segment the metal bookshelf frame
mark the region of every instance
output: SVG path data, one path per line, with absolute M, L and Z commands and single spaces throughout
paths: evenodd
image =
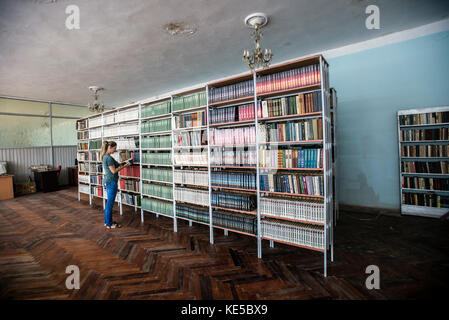
M 101 127 L 101 141 L 104 142 L 104 127 L 111 125 L 120 125 L 125 122 L 138 121 L 138 133 L 132 136 L 139 136 L 139 146 L 138 150 L 140 157 L 139 167 L 140 171 L 139 183 L 141 204 L 140 208 L 141 222 L 144 223 L 144 211 L 173 219 L 173 225 L 174 233 L 178 230 L 176 209 L 175 182 L 175 166 L 183 168 L 188 166 L 174 164 L 174 134 L 177 130 L 175 124 L 175 116 L 202 110 L 206 112 L 206 126 L 197 129 L 207 131 L 207 154 L 208 158 L 207 167 L 208 180 L 209 212 L 209 223 L 201 222 L 183 217 L 178 218 L 189 222 L 190 227 L 193 222 L 209 226 L 210 244 L 214 244 L 214 228 L 225 230 L 223 234 L 228 235 L 228 231 L 255 237 L 257 242 L 257 257 L 262 259 L 262 240 L 267 239 L 271 248 L 276 242 L 323 252 L 323 275 L 327 276 L 328 251 L 330 251 L 330 261 L 334 260 L 334 223 L 338 217 L 338 198 L 333 190 L 333 164 L 337 164 L 336 157 L 332 160 L 332 147 L 334 146 L 335 156 L 337 144 L 332 141 L 332 131 L 336 139 L 336 96 L 333 104 L 334 110 L 330 111 L 330 91 L 328 79 L 328 64 L 321 55 L 299 60 L 305 61 L 304 65 L 317 64 L 319 61 L 320 84 L 285 90 L 271 94 L 265 92 L 258 96 L 257 89 L 258 76 L 264 69 L 235 78 L 237 84 L 239 78 L 246 79 L 240 81 L 246 81 L 252 79 L 254 92 L 253 96 L 221 102 L 209 103 L 209 96 L 210 87 L 228 81 L 229 79 L 213 83 L 209 83 L 199 87 L 173 95 L 162 96 L 148 102 L 129 105 L 111 110 L 101 114 L 101 126 L 94 127 Z M 321 92 L 322 110 L 319 114 L 285 117 L 277 117 L 266 121 L 274 122 L 322 117 L 322 123 L 323 139 L 320 143 L 323 149 L 323 169 L 319 171 L 323 178 L 324 197 L 322 197 L 324 209 L 324 222 L 320 223 L 295 219 L 290 220 L 323 227 L 324 246 L 323 250 L 275 239 L 264 238 L 261 227 L 263 218 L 268 218 L 287 221 L 279 217 L 262 215 L 260 207 L 261 195 L 266 192 L 260 190 L 260 179 L 261 169 L 259 158 L 259 148 L 264 145 L 259 139 L 258 99 L 271 99 L 314 92 Z M 250 168 L 256 171 L 257 214 L 257 234 L 253 235 L 240 231 L 213 225 L 212 187 L 211 178 L 211 167 L 218 167 L 211 164 L 211 156 L 210 133 L 211 128 L 217 125 L 210 125 L 210 107 L 218 107 L 234 106 L 254 102 L 254 119 L 243 124 L 235 122 L 235 126 L 245 125 L 250 126 L 255 125 L 256 141 L 254 146 L 256 150 L 256 166 Z M 171 136 L 171 148 L 167 148 L 171 153 L 171 165 L 147 165 L 151 167 L 170 167 L 172 171 L 172 182 L 167 184 L 171 184 L 173 193 L 173 217 L 163 214 L 150 211 L 143 208 L 143 181 L 149 179 L 143 179 L 143 152 L 149 150 L 159 152 L 154 148 L 142 148 L 142 142 L 143 136 L 162 135 Z M 206 106 L 174 111 L 173 106 L 174 97 L 186 95 L 205 90 L 206 96 Z M 113 112 L 119 114 L 120 110 L 138 106 L 138 119 L 104 124 L 104 114 Z M 142 125 L 144 121 L 155 120 L 170 117 L 171 128 L 169 132 L 142 133 Z M 143 107 L 169 100 L 171 104 L 169 114 L 148 117 L 142 118 L 142 112 Z M 92 194 L 90 176 L 90 162 L 89 162 L 89 202 L 92 206 Z M 99 116 L 95 115 L 80 120 L 86 119 L 90 139 L 90 119 Z M 120 214 L 123 214 L 121 195 L 121 190 L 118 191 L 119 198 Z M 105 208 L 105 191 L 103 187 L 103 208 Z M 334 117 L 334 127 L 331 126 L 331 111 Z M 88 141 L 88 153 L 90 161 L 90 150 Z M 78 188 L 78 199 L 80 202 L 80 193 Z M 294 145 L 293 141 L 285 144 Z M 137 213 L 137 202 L 134 206 Z M 200 167 L 193 164 L 191 167 Z M 335 196 L 335 208 L 333 201 Z M 233 166 L 222 166 L 228 168 Z M 196 128 L 186 128 L 194 130 Z M 115 137 L 128 135 L 119 135 Z
M 442 106 L 438 107 L 405 109 L 397 111 L 397 122 L 398 144 L 398 152 L 399 160 L 398 164 L 399 180 L 399 201 L 402 215 L 412 215 L 435 218 L 439 218 L 443 215 L 449 212 L 449 208 L 441 208 L 424 206 L 403 204 L 402 199 L 403 193 L 413 189 L 402 187 L 402 176 L 410 176 L 434 178 L 442 178 L 446 177 L 449 178 L 449 174 L 439 174 L 407 173 L 402 173 L 401 164 L 404 160 L 416 159 L 421 160 L 432 160 L 441 159 L 441 157 L 402 157 L 401 148 L 402 144 L 408 144 L 445 145 L 449 144 L 449 140 L 433 141 L 426 140 L 410 141 L 401 141 L 401 129 L 425 129 L 431 127 L 433 128 L 438 127 L 445 127 L 449 126 L 448 123 L 435 124 L 429 125 L 430 124 L 414 125 L 400 125 L 400 117 L 406 115 L 410 115 L 440 112 L 449 112 L 449 106 Z M 441 191 L 435 190 L 422 190 L 418 193 L 424 192 L 441 193 Z

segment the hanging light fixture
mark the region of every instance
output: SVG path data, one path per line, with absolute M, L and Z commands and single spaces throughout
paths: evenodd
M 261 67 L 266 67 L 270 65 L 271 59 L 273 55 L 270 48 L 262 49 L 259 42 L 262 36 L 262 32 L 259 30 L 263 27 L 268 23 L 268 18 L 266 14 L 262 13 L 254 13 L 247 16 L 244 21 L 247 26 L 255 30 L 251 34 L 254 40 L 255 44 L 255 49 L 251 52 L 247 48 L 243 52 L 243 59 L 251 70 Z
M 100 103 L 98 100 L 98 91 L 104 90 L 105 89 L 97 86 L 90 86 L 89 89 L 90 90 L 94 93 L 94 102 L 88 104 L 88 107 L 90 111 L 100 113 L 104 111 L 104 104 Z

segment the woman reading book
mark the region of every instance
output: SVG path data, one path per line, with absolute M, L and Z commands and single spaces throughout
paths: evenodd
M 103 184 L 106 189 L 107 193 L 107 201 L 104 218 L 105 225 L 108 229 L 119 228 L 120 226 L 119 224 L 112 220 L 112 211 L 118 189 L 118 172 L 124 168 L 130 166 L 130 164 L 128 161 L 120 164 L 110 155 L 115 152 L 116 152 L 117 146 L 116 142 L 112 141 L 104 141 L 102 145 L 100 156 L 101 161 L 103 166 L 104 176 Z

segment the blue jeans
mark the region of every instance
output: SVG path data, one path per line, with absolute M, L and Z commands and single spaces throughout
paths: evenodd
M 107 192 L 107 201 L 105 210 L 104 221 L 106 225 L 107 226 L 111 226 L 112 222 L 112 211 L 118 189 L 118 186 L 116 181 L 111 181 L 109 182 L 104 184 L 105 187 Z

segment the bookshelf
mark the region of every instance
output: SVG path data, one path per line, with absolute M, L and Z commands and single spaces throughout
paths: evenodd
M 177 219 L 209 226 L 210 243 L 214 244 L 214 230 L 223 231 L 226 236 L 230 231 L 256 238 L 258 258 L 262 257 L 263 240 L 267 240 L 272 248 L 276 242 L 323 253 L 323 274 L 327 276 L 327 261 L 333 259 L 333 226 L 337 216 L 338 198 L 335 197 L 336 161 L 335 127 L 336 123 L 336 91 L 329 88 L 327 62 L 319 55 L 236 76 L 138 104 L 138 118 L 121 116 L 137 105 L 130 105 L 87 118 L 90 129 L 100 129 L 101 141 L 108 139 L 117 141 L 135 139 L 137 145 L 124 148 L 126 152 L 136 152 L 139 157 L 139 175 L 131 172 L 121 174 L 121 178 L 129 183 L 119 191 L 140 198 L 140 209 L 142 223 L 146 212 L 173 219 L 174 231 L 177 232 Z M 85 130 L 80 122 L 76 129 Z M 81 132 L 79 145 L 85 136 Z M 120 195 L 120 207 L 124 204 Z
M 399 163 L 399 177 L 400 193 L 401 213 L 407 215 L 415 215 L 438 218 L 449 212 L 449 139 L 448 135 L 449 127 L 449 105 L 440 107 L 402 110 L 397 111 L 398 139 Z

